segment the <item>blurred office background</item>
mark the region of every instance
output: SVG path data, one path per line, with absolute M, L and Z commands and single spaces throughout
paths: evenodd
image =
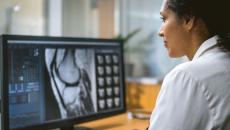
M 125 43 L 125 56 L 126 76 L 135 78 L 140 77 L 148 77 L 156 79 L 162 79 L 166 73 L 170 71 L 176 64 L 180 63 L 183 59 L 177 59 L 168 58 L 166 49 L 163 46 L 162 39 L 157 35 L 161 22 L 159 12 L 162 0 L 87 0 L 0 0 L 0 34 L 11 34 L 49 36 L 85 37 L 102 38 L 118 38 L 118 36 L 123 36 L 120 38 L 124 38 L 135 31 L 137 32 Z

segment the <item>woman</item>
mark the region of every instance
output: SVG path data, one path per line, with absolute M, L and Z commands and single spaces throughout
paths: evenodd
M 163 82 L 162 87 L 157 100 L 156 106 L 151 116 L 149 130 L 230 130 L 230 32 L 230 19 L 225 14 L 229 12 L 230 8 L 227 0 L 164 0 L 160 11 L 163 21 L 159 34 L 163 38 L 164 44 L 168 51 L 168 55 L 171 57 L 176 57 L 187 56 L 190 61 L 177 66 L 166 76 Z

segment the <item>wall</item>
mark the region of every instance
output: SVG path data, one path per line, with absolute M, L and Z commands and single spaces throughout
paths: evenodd
M 169 58 L 167 54 L 167 50 L 164 48 L 162 40 L 158 35 L 158 31 L 161 25 L 161 21 L 159 12 L 162 0 L 124 0 L 123 3 L 123 15 L 122 26 L 126 29 L 123 29 L 123 36 L 128 34 L 136 29 L 140 28 L 142 30 L 129 41 L 130 49 L 126 54 L 126 63 L 133 64 L 133 69 L 128 76 L 135 77 L 149 76 L 162 78 L 168 72 L 176 65 L 181 62 L 181 59 L 177 59 L 179 60 Z
M 89 26 L 90 18 L 90 5 L 89 0 L 63 0 L 63 17 L 62 21 L 63 25 L 63 35 L 66 36 L 86 36 L 89 34 L 90 30 Z
M 44 33 L 44 25 L 45 27 L 44 19 L 43 0 L 38 0 L 34 1 L 28 0 L 2 0 L 0 1 L 1 9 L 0 8 L 1 16 L 0 14 L 1 21 L 0 25 L 1 33 L 16 34 L 26 34 L 35 35 L 33 34 L 39 35 L 43 35 Z
M 63 17 L 62 21 L 63 25 L 62 24 L 63 34 L 65 36 L 71 36 L 90 37 L 109 38 L 113 38 L 115 34 L 115 0 L 65 0 L 67 1 L 63 1 Z

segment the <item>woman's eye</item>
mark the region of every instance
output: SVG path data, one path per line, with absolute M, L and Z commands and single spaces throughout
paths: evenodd
M 164 21 L 165 23 L 165 18 L 164 17 L 160 17 L 163 23 Z

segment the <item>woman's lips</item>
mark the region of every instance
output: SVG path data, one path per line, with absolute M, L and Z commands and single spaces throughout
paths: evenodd
M 164 41 L 164 45 L 167 49 L 167 43 L 168 42 Z

